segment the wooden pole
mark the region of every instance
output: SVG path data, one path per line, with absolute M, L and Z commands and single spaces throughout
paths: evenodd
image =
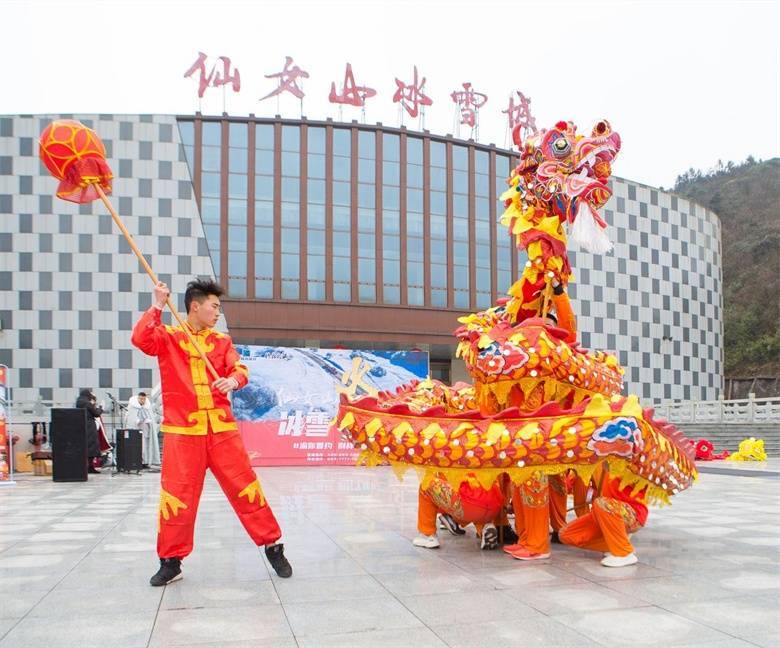
M 158 278 L 135 243 L 132 236 L 124 224 L 121 218 L 115 210 L 102 189 L 100 185 L 96 183 L 94 185 L 102 201 L 110 213 L 114 221 L 122 233 L 141 264 L 155 285 L 159 282 Z M 215 380 L 221 378 L 191 333 L 169 297 L 167 297 L 166 303 L 173 315 L 204 362 Z
M 543 305 L 542 309 L 541 316 L 544 319 L 547 315 L 550 309 L 550 303 L 552 295 L 552 279 L 546 275 L 545 280 L 545 285 L 543 289 Z

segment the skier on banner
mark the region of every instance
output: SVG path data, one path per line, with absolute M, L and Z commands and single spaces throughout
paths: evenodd
M 292 576 L 292 568 L 284 555 L 280 529 L 248 459 L 228 397 L 229 392 L 244 387 L 248 381 L 248 370 L 241 362 L 229 336 L 213 330 L 220 314 L 222 288 L 210 279 L 189 282 L 185 293 L 186 325 L 195 343 L 189 340 L 182 326 L 175 327 L 162 324 L 161 317 L 169 292 L 167 285 L 159 281 L 154 289 L 154 304 L 141 317 L 133 329 L 132 343 L 145 353 L 158 358 L 164 407 L 161 431 L 165 434 L 158 519 L 157 549 L 161 568 L 150 580 L 152 586 L 161 586 L 181 578 L 181 561 L 192 552 L 195 520 L 206 469 L 210 468 L 255 544 L 264 547 L 269 562 L 279 576 L 285 578 Z M 210 384 L 206 365 L 198 348 L 202 350 L 220 377 Z

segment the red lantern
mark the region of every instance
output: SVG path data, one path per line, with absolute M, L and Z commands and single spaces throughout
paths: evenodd
M 56 196 L 69 201 L 79 203 L 88 203 L 100 197 L 94 185 L 99 185 L 107 195 L 111 192 L 111 182 L 113 175 L 105 159 L 105 147 L 96 133 L 79 122 L 72 120 L 56 120 L 46 127 L 40 137 L 39 155 L 43 163 L 54 177 L 60 180 Z

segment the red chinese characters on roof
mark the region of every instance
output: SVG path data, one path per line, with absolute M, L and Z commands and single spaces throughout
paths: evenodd
M 210 72 L 207 74 L 206 67 L 207 55 L 200 51 L 198 58 L 187 71 L 184 75 L 185 78 L 192 77 L 197 71 L 198 75 L 198 97 L 202 99 L 208 87 L 218 87 L 232 84 L 232 88 L 234 92 L 239 92 L 241 87 L 241 83 L 240 72 L 236 67 L 231 74 L 231 61 L 229 57 L 221 56 L 217 58 L 222 64 L 222 71 L 218 70 L 218 63 L 213 65 Z
M 531 114 L 530 107 L 531 100 L 525 96 L 522 92 L 516 91 L 519 103 L 515 104 L 514 97 L 510 96 L 509 104 L 507 110 L 503 110 L 502 113 L 507 114 L 510 131 L 514 132 L 515 128 L 524 129 L 536 134 L 538 130 L 536 126 L 535 119 Z
M 329 97 L 330 103 L 351 105 L 357 107 L 361 107 L 365 106 L 365 100 L 376 95 L 376 90 L 365 86 L 358 86 L 355 81 L 351 64 L 347 63 L 341 94 L 337 94 L 335 82 L 332 82 Z
M 433 102 L 424 92 L 426 78 L 418 79 L 418 71 L 416 66 L 414 66 L 414 79 L 411 84 L 407 84 L 396 77 L 395 81 L 397 88 L 392 101 L 401 105 L 412 118 L 418 117 L 420 110 L 420 106 L 431 106 Z
M 287 91 L 299 99 L 303 99 L 304 93 L 302 89 L 298 84 L 299 79 L 309 78 L 309 73 L 302 69 L 297 65 L 293 63 L 293 58 L 287 55 L 283 71 L 265 76 L 265 78 L 275 78 L 279 80 L 276 89 L 260 99 L 262 101 L 271 97 L 279 95 Z
M 476 114 L 478 109 L 485 105 L 488 99 L 487 95 L 473 91 L 472 83 L 464 82 L 462 91 L 453 91 L 450 95 L 453 101 L 460 107 L 461 113 L 461 124 L 466 124 L 473 128 L 476 126 Z

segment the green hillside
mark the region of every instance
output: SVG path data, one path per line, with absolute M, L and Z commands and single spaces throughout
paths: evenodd
M 749 158 L 743 164 L 719 164 L 715 170 L 705 173 L 692 169 L 678 177 L 674 189 L 676 193 L 710 209 L 720 216 L 722 228 L 725 334 L 725 375 L 729 377 L 763 375 L 780 376 L 780 157 L 762 162 Z

